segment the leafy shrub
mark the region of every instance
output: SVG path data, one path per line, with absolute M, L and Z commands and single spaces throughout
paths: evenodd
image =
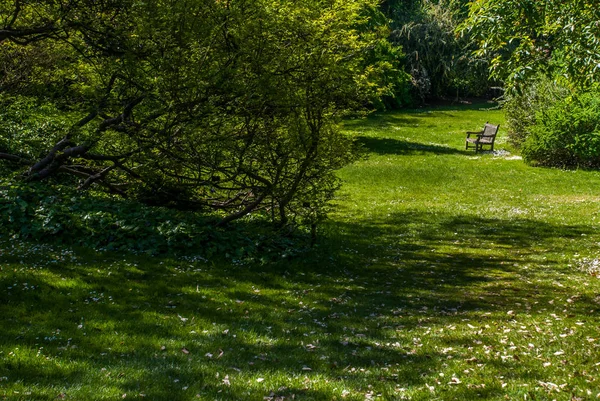
M 404 1 L 388 2 L 387 12 L 390 17 L 393 30 L 391 38 L 395 45 L 399 45 L 406 54 L 404 63 L 405 71 L 411 75 L 412 94 L 416 103 L 435 98 L 477 96 L 485 95 L 491 85 L 488 75 L 488 60 L 470 57 L 474 42 L 467 32 L 456 36 L 456 29 L 464 19 L 467 11 L 464 2 L 453 0 L 420 0 L 416 1 Z
M 506 116 L 508 132 L 508 141 L 518 149 L 530 134 L 533 126 L 535 126 L 537 116 L 542 114 L 557 101 L 569 95 L 568 89 L 559 85 L 553 80 L 544 76 L 540 76 L 530 82 L 522 91 L 509 93 L 503 105 Z
M 52 146 L 64 133 L 72 123 L 73 117 L 68 113 L 58 110 L 51 102 L 42 102 L 34 98 L 23 96 L 4 95 L 0 95 L 0 106 L 3 110 L 0 114 L 0 152 L 11 153 L 27 158 L 34 158 L 39 157 L 42 151 Z
M 600 167 L 600 92 L 591 91 L 577 96 L 566 97 L 549 106 L 547 110 L 542 109 L 536 115 L 536 123 L 531 128 L 531 133 L 525 140 L 522 147 L 522 153 L 524 160 L 531 164 L 536 165 L 562 167 L 580 167 L 593 168 Z
M 10 236 L 26 240 L 85 247 L 101 251 L 112 251 L 142 253 L 153 255 L 167 254 L 184 255 L 205 259 L 216 257 L 224 257 L 235 262 L 272 260 L 293 255 L 305 249 L 308 243 L 308 237 L 300 235 L 282 235 L 265 226 L 264 221 L 243 221 L 221 228 L 215 227 L 216 217 L 158 207 L 152 207 L 95 193 L 80 193 L 69 186 L 34 183 L 10 182 L 3 179 L 0 183 L 0 236 Z

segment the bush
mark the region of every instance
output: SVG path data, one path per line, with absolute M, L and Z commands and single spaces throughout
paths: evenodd
M 75 119 L 70 113 L 59 110 L 53 103 L 25 96 L 16 95 L 0 94 L 0 107 L 2 111 L 0 115 L 0 152 L 11 153 L 30 159 L 38 158 L 45 149 L 52 147 L 55 142 L 59 140 Z
M 471 51 L 475 50 L 472 39 L 468 34 L 456 35 L 456 29 L 466 16 L 467 10 L 463 1 L 451 0 L 420 0 L 416 1 L 400 1 L 388 2 L 387 12 L 392 21 L 393 32 L 391 38 L 395 45 L 401 46 L 404 53 L 404 69 L 411 76 L 413 101 L 420 103 L 431 99 L 451 97 L 457 99 L 462 97 L 483 96 L 493 84 L 488 77 L 488 60 L 470 57 Z
M 553 80 L 544 76 L 539 76 L 523 89 L 521 92 L 508 94 L 503 104 L 506 116 L 508 132 L 508 142 L 519 149 L 531 133 L 532 127 L 536 125 L 536 119 L 537 115 L 542 114 L 555 103 L 570 94 L 569 90 L 559 85 Z
M 546 108 L 541 108 L 535 115 L 536 124 L 531 126 L 530 133 L 526 138 L 522 146 L 522 154 L 525 161 L 533 165 L 560 167 L 573 167 L 596 168 L 600 167 L 600 91 L 591 91 L 575 96 L 570 96 L 557 101 Z
M 133 201 L 118 199 L 99 193 L 90 192 L 80 193 L 70 186 L 57 184 L 12 182 L 7 179 L 0 181 L 0 239 L 10 237 L 29 241 L 83 247 L 99 251 L 112 251 L 138 253 L 153 255 L 174 255 L 199 259 L 224 258 L 236 263 L 271 261 L 289 257 L 308 249 L 308 236 L 298 232 L 275 232 L 261 219 L 239 221 L 226 227 L 215 227 L 216 217 L 190 212 L 184 212 L 166 208 L 145 206 Z

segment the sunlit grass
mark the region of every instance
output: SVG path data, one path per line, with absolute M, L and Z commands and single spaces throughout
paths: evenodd
M 345 182 L 330 220 L 321 229 L 321 239 L 312 253 L 285 263 L 255 266 L 231 266 L 216 261 L 196 262 L 64 249 L 3 238 L 0 247 L 0 400 L 107 400 L 124 399 L 175 400 L 415 400 L 516 399 L 557 400 L 596 399 L 600 391 L 600 285 L 597 271 L 600 241 L 598 195 L 600 173 L 528 168 L 505 143 L 502 112 L 483 105 L 467 108 L 390 113 L 346 123 L 346 130 L 362 143 L 369 157 L 339 172 Z M 464 152 L 464 131 L 480 128 L 485 121 L 501 124 L 497 154 Z

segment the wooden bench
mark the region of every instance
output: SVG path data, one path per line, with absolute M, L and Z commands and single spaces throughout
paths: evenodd
M 499 125 L 493 125 L 486 122 L 482 131 L 474 132 L 467 132 L 466 145 L 467 151 L 471 147 L 475 148 L 476 153 L 483 149 L 483 146 L 486 145 L 490 146 L 490 150 L 493 151 L 495 138 L 499 128 Z

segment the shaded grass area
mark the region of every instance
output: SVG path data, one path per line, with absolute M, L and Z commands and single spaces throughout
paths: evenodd
M 299 230 L 292 232 L 285 229 L 277 230 L 259 215 L 226 227 L 216 227 L 221 216 L 205 212 L 176 210 L 164 207 L 153 207 L 97 191 L 80 192 L 75 187 L 76 183 L 45 183 L 25 182 L 13 172 L 4 170 L 0 164 L 0 235 L 40 242 L 85 248 L 101 252 L 106 251 L 152 255 L 174 255 L 191 260 L 200 260 L 222 256 L 230 262 L 243 263 L 266 261 L 302 251 L 308 247 L 309 239 Z
M 370 156 L 340 172 L 345 183 L 330 221 L 325 225 L 317 249 L 300 259 L 263 265 L 237 266 L 215 261 L 197 262 L 75 250 L 2 238 L 0 253 L 0 399 L 29 400 L 81 399 L 226 400 L 335 400 L 594 399 L 600 391 L 600 282 L 594 272 L 584 270 L 582 260 L 598 257 L 598 173 L 532 169 L 506 155 L 464 153 L 464 131 L 502 118 L 500 112 L 472 107 L 459 110 L 432 110 L 386 114 L 346 123 L 349 133 L 358 137 Z

